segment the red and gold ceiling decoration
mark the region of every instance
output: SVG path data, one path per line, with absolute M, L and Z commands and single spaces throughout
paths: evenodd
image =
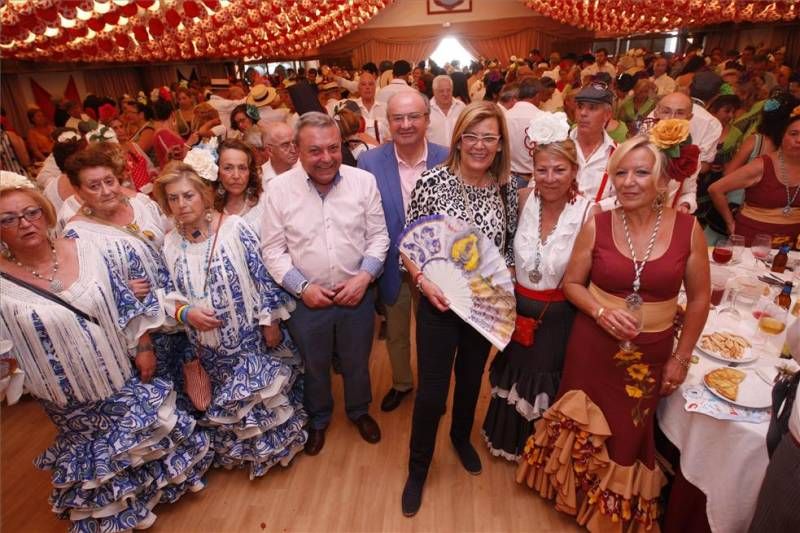
M 759 23 L 797 20 L 800 10 L 800 1 L 796 0 L 646 0 L 525 0 L 526 5 L 539 13 L 562 23 L 594 31 L 603 34 L 632 34 L 675 30 L 680 28 L 704 26 L 729 22 L 752 22 Z
M 31 61 L 132 62 L 159 62 L 203 58 L 296 57 L 344 36 L 369 20 L 394 0 L 0 0 L 0 54 L 2 58 Z

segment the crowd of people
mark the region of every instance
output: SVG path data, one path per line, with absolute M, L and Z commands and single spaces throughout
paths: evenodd
M 478 476 L 483 464 L 470 438 L 491 343 L 451 309 L 446 293 L 397 248 L 406 226 L 428 215 L 448 215 L 473 225 L 497 248 L 514 278 L 518 319 L 513 339 L 489 364 L 491 399 L 480 430 L 492 455 L 518 463 L 517 482 L 526 484 L 593 531 L 658 528 L 665 475 L 656 461 L 655 416 L 658 401 L 682 384 L 709 310 L 710 288 L 707 246 L 723 235 L 772 234 L 774 245 L 797 245 L 800 229 L 800 79 L 780 50 L 710 51 L 691 45 L 682 57 L 633 50 L 614 61 L 604 49 L 583 55 L 531 52 L 525 57 L 477 62 L 464 69 L 401 60 L 364 65 L 356 73 L 333 67 L 247 71 L 245 80 L 198 80 L 131 95 L 95 95 L 60 106 L 54 121 L 32 108 L 26 140 L 4 118 L 2 128 L 0 338 L 14 342 L 10 354 L 24 373 L 26 390 L 41 402 L 59 433 L 35 464 L 53 472 L 52 508 L 78 531 L 119 531 L 151 525 L 154 507 L 203 488 L 207 469 L 243 467 L 255 479 L 302 450 L 312 456 L 322 452 L 333 411 L 331 372 L 342 374 L 346 414 L 367 443 L 381 441 L 380 425 L 370 413 L 372 391 L 369 367 L 377 312 L 391 363 L 392 385 L 380 402 L 381 412 L 392 412 L 414 391 L 406 484 L 398 490 L 406 517 L 419 511 L 451 380 L 455 376 L 450 442 L 465 471 Z M 757 511 L 758 532 L 799 522 L 774 507 Z M 797 406 L 787 439 L 800 439 Z M 678 296 L 683 286 L 687 301 L 679 313 Z M 411 364 L 412 342 L 416 344 L 416 377 Z

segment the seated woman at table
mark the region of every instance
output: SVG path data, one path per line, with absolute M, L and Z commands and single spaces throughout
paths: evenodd
M 623 531 L 640 528 L 657 531 L 659 492 L 667 480 L 655 462 L 654 419 L 659 397 L 673 393 L 686 376 L 692 351 L 708 314 L 710 289 L 707 249 L 702 229 L 693 217 L 666 207 L 667 163 L 665 155 L 647 138 L 637 136 L 620 145 L 609 160 L 608 169 L 621 207 L 595 216 L 579 232 L 564 278 L 564 293 L 579 310 L 567 343 L 566 360 L 557 401 L 543 415 L 527 444 L 517 472 L 517 482 L 528 484 L 546 498 L 555 498 L 557 510 L 577 516 L 578 523 L 594 531 Z M 677 347 L 673 352 L 676 299 L 683 282 L 689 299 Z M 629 309 L 637 303 L 643 311 L 641 323 Z M 624 350 L 619 343 L 628 339 L 636 345 Z
M 483 426 L 483 433 L 492 454 L 517 462 L 533 429 L 533 424 L 555 399 L 563 366 L 565 349 L 575 312 L 574 307 L 567 301 L 561 288 L 561 282 L 577 233 L 590 211 L 591 201 L 578 194 L 576 176 L 579 166 L 574 142 L 568 138 L 569 126 L 564 112 L 548 116 L 547 122 L 560 128 L 560 138 L 554 138 L 539 128 L 528 128 L 528 138 L 535 146 L 531 151 L 534 163 L 533 186 L 520 190 L 520 217 L 513 245 L 517 277 L 516 296 L 518 316 L 540 321 L 532 344 L 522 337 L 516 337 L 492 362 L 490 372 L 492 396 Z
M 0 338 L 13 341 L 11 354 L 23 372 L 26 390 L 39 401 L 58 431 L 53 443 L 34 461 L 38 468 L 50 471 L 53 488 L 49 503 L 56 514 L 72 521 L 71 532 L 119 532 L 150 527 L 157 517 L 151 511 L 159 502 L 171 503 L 187 491 L 198 491 L 204 487 L 203 477 L 213 458 L 208 434 L 196 427 L 194 419 L 176 405 L 173 384 L 156 376 L 151 331 L 164 323 L 165 315 L 157 300 L 144 303 L 136 299 L 114 267 L 85 239 L 50 239 L 48 234 L 55 224 L 54 207 L 23 177 L 3 171 L 0 175 L 0 236 L 6 248 L 0 259 Z
M 797 100 L 787 95 L 781 99 L 782 116 L 775 118 L 782 121 L 781 144 L 775 152 L 765 154 L 724 177 L 709 186 L 708 193 L 715 207 L 725 222 L 729 233 L 743 235 L 748 246 L 755 234 L 771 234 L 774 248 L 786 243 L 794 246 L 800 233 L 800 148 L 800 107 Z M 728 205 L 726 195 L 728 191 L 745 188 L 745 198 L 743 207 L 734 217 Z
M 177 317 L 186 316 L 189 340 L 211 380 L 211 402 L 198 424 L 211 428 L 213 446 L 216 453 L 215 465 L 227 468 L 247 467 L 251 478 L 263 476 L 275 464 L 288 465 L 296 453 L 302 449 L 307 438 L 303 426 L 307 418 L 302 406 L 302 380 L 297 380 L 300 369 L 299 354 L 283 323 L 294 309 L 295 300 L 281 289 L 268 274 L 262 260 L 257 237 L 246 222 L 238 216 L 215 212 L 212 208 L 214 193 L 191 166 L 181 163 L 171 163 L 156 181 L 154 193 L 166 213 L 175 217 L 175 229 L 165 237 L 164 254 L 176 291 L 174 298 L 179 304 Z

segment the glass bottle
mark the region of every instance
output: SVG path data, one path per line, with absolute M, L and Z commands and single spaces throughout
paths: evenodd
M 783 287 L 780 293 L 775 297 L 774 303 L 788 311 L 791 307 L 791 293 L 793 289 L 793 282 L 785 282 Z
M 786 268 L 788 260 L 789 245 L 782 245 L 773 260 L 771 268 L 772 271 L 778 273 L 783 273 Z

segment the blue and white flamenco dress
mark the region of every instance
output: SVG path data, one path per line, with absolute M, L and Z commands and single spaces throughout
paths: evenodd
M 165 238 L 164 255 L 178 294 L 173 297 L 178 301 L 212 309 L 223 325 L 204 333 L 188 327 L 189 338 L 212 380 L 212 402 L 198 423 L 212 429 L 216 465 L 228 468 L 248 466 L 251 479 L 264 475 L 275 464 L 287 465 L 305 443 L 307 435 L 303 428 L 308 418 L 302 406 L 301 358 L 285 327 L 281 323 L 282 341 L 276 348 L 267 348 L 260 327 L 287 320 L 295 305 L 294 299 L 281 289 L 268 274 L 259 251 L 258 239 L 246 221 L 237 216 L 224 216 L 212 253 L 213 234 L 203 242 L 193 243 L 187 241 L 175 230 Z
M 86 240 L 76 239 L 80 270 L 77 280 L 58 295 L 97 321 L 86 320 L 65 307 L 5 279 L 0 279 L 0 338 L 10 339 L 14 345 L 10 353 L 24 373 L 27 391 L 40 401 L 58 430 L 54 443 L 35 460 L 36 467 L 51 471 L 53 490 L 50 497 L 53 512 L 72 521 L 72 532 L 113 532 L 150 527 L 156 518 L 152 510 L 159 502 L 174 502 L 186 492 L 204 488 L 203 476 L 214 459 L 209 433 L 197 427 L 194 418 L 175 406 L 176 394 L 170 381 L 156 377 L 146 384 L 139 379 L 133 361 L 139 336 L 163 324 L 164 313 L 154 298 L 147 307 L 137 300 L 110 264 Z

